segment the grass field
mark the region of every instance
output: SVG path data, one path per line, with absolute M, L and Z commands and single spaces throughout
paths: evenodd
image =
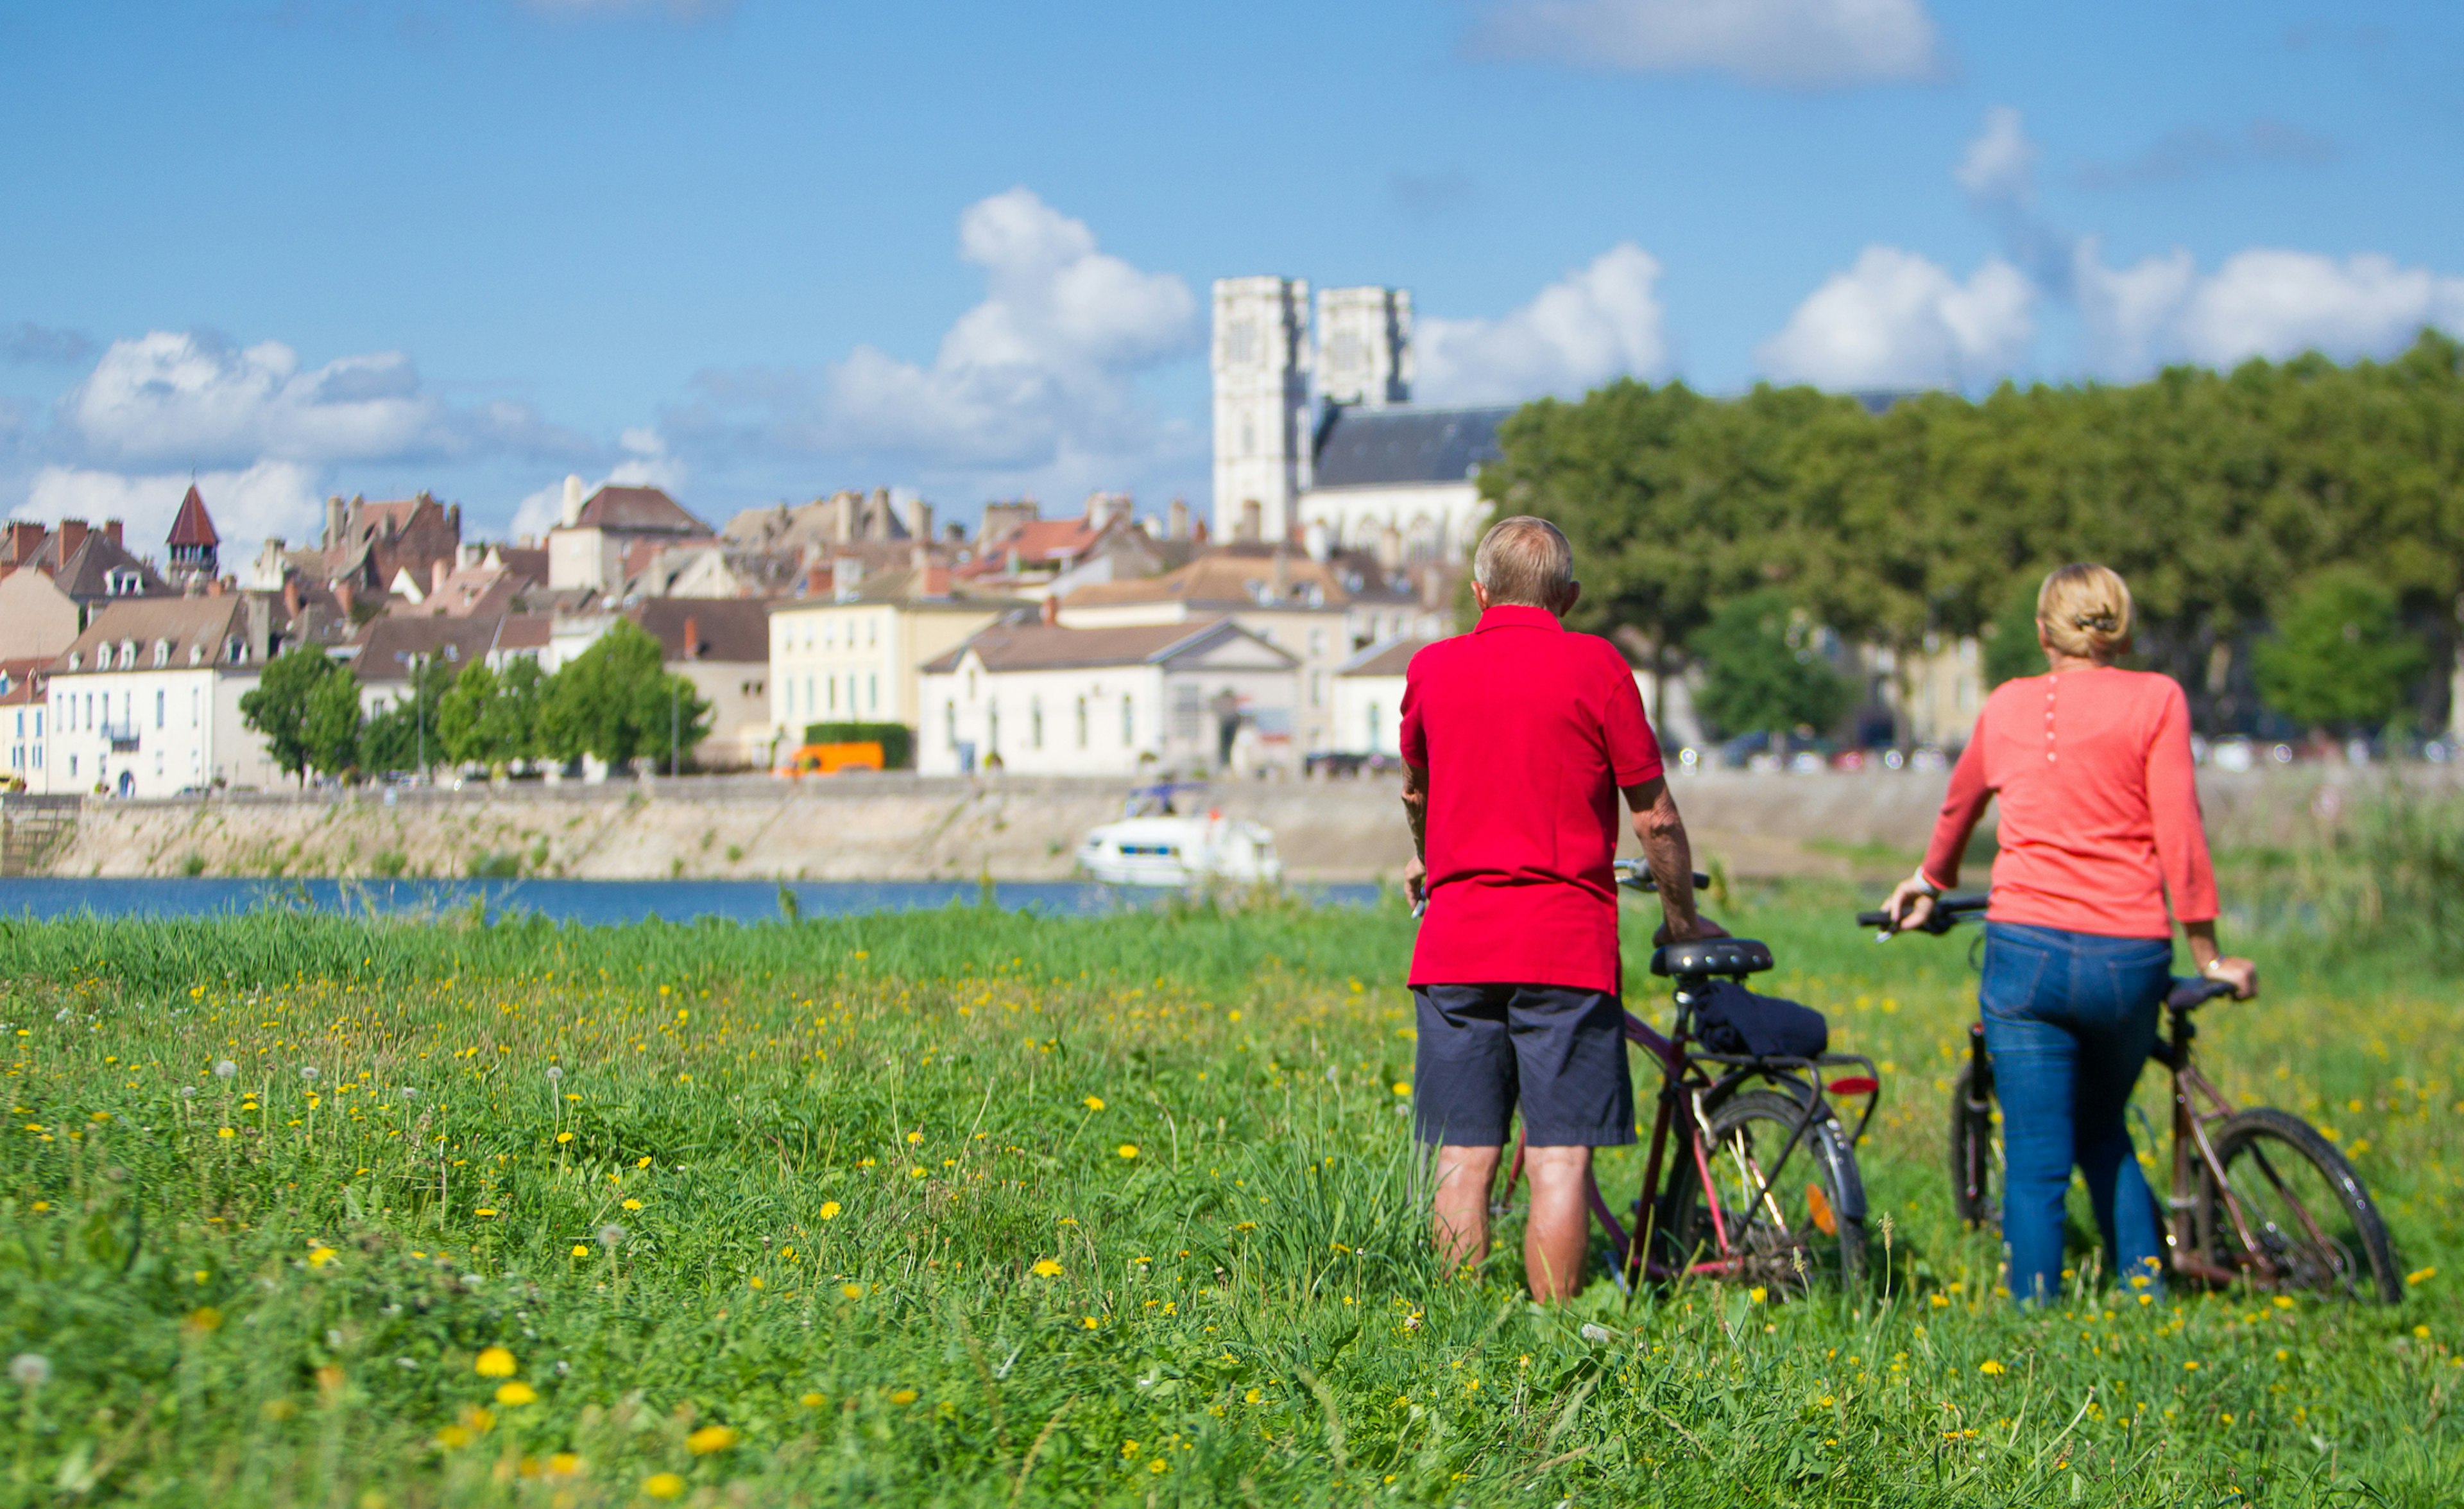
M 0 927 L 10 1156 L 0 1166 L 1 1502 L 307 1505 L 944 1503 L 2454 1503 L 2464 1469 L 2456 1161 L 2464 1155 L 2457 1005 L 2438 981 L 2312 965 L 2307 943 L 2253 944 L 2271 979 L 2263 1003 L 2216 1012 L 2201 1050 L 2229 1095 L 2288 1106 L 2333 1129 L 2377 1190 L 2415 1281 L 2394 1310 L 2183 1295 L 2149 1306 L 2103 1294 L 2025 1319 L 1995 1295 L 1997 1253 L 1951 1222 L 1940 1154 L 1945 1091 L 1973 996 L 1959 942 L 1873 943 L 1843 922 L 1849 896 L 1804 889 L 1734 900 L 1724 920 L 1774 944 L 1778 988 L 1830 1010 L 1837 1039 L 1883 1061 L 1886 1103 L 1861 1154 L 1889 1263 L 1870 1293 L 1782 1306 L 1704 1284 L 1622 1299 L 1604 1282 L 1565 1311 L 1529 1308 L 1511 1262 L 1441 1282 L 1423 1242 L 1408 1130 L 1410 922 L 1398 909 L 1040 920 L 975 911 L 741 927 L 398 926 L 328 919 Z M 1663 1019 L 1666 1000 L 1638 975 L 1630 999 Z

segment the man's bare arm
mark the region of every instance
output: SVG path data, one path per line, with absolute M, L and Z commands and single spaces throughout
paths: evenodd
M 1414 854 L 1405 870 L 1405 887 L 1408 899 L 1416 906 L 1426 899 L 1426 825 L 1428 795 L 1428 770 L 1406 761 L 1404 765 L 1404 788 L 1401 800 L 1413 839 Z
M 1670 941 L 1689 941 L 1705 935 L 1706 929 L 1695 907 L 1690 842 L 1681 814 L 1663 776 L 1623 788 L 1632 813 L 1633 830 L 1654 877 L 1663 909 L 1666 935 Z

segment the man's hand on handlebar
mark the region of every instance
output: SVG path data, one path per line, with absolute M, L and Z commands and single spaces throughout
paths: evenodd
M 1923 928 L 1933 913 L 1938 892 L 1919 877 L 1912 875 L 1896 885 L 1883 909 L 1893 920 L 1892 931 L 1905 931 Z
M 1655 929 L 1652 939 L 1654 946 L 1664 946 L 1673 942 L 1688 942 L 1702 939 L 1722 938 L 1731 936 L 1727 929 L 1706 916 L 1695 914 L 1693 930 L 1683 938 L 1676 936 L 1668 922 L 1664 921 Z

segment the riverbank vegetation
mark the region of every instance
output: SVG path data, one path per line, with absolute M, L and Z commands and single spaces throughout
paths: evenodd
M 1730 922 L 1771 940 L 1783 964 L 1771 987 L 1830 1011 L 1837 1039 L 1882 1061 L 1886 1105 L 1864 1147 L 1880 1272 L 1870 1292 L 1785 1305 L 1705 1284 L 1623 1298 L 1604 1283 L 1560 1313 L 1528 1307 L 1509 1254 L 1467 1280 L 1441 1280 L 1426 1254 L 1405 1114 L 1413 1052 L 1403 911 L 1199 908 L 1069 921 L 968 909 L 832 921 L 611 929 L 266 915 L 231 921 L 15 925 L 0 931 L 11 1157 L 0 1165 L 0 1350 L 11 1358 L 0 1457 L 11 1502 L 627 1505 L 649 1502 L 1497 1503 L 2444 1502 L 2464 1460 L 2456 1174 L 2464 1115 L 2453 989 L 2424 972 L 2259 940 L 2268 998 L 2215 1013 L 2201 1052 L 2231 1095 L 2289 1106 L 2331 1129 L 2379 1193 L 2414 1281 L 2394 1309 L 2183 1294 L 2147 1304 L 2095 1285 L 2082 1236 L 2079 1298 L 2027 1319 L 1997 1296 L 1995 1249 L 1953 1223 L 1940 1165 L 1944 1098 L 1973 990 L 1957 941 L 1875 943 L 1843 923 L 1852 896 L 1796 887 L 1725 899 Z M 1664 1018 L 1665 998 L 1636 971 L 1630 999 Z M 1607 1158 L 1612 1187 L 1632 1187 L 1636 1157 Z

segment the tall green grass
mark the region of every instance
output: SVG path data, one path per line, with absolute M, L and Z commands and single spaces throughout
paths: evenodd
M 1993 1245 L 1950 1222 L 1940 1168 L 1944 1098 L 1973 988 L 1956 941 L 1875 943 L 1847 924 L 1848 893 L 1795 888 L 1734 897 L 1726 921 L 1770 939 L 1783 963 L 1771 986 L 1832 1011 L 1837 1038 L 1883 1061 L 1888 1099 L 1864 1148 L 1881 1272 L 1871 1292 L 1780 1307 L 1700 1283 L 1623 1298 L 1605 1283 L 1558 1312 L 1523 1302 L 1509 1218 L 1497 1259 L 1467 1280 L 1441 1279 L 1420 1232 L 1420 1172 L 1408 1138 L 1410 921 L 1399 911 L 1205 910 L 1064 921 L 973 910 L 743 927 L 394 924 L 286 915 L 219 922 L 15 926 L 0 934 L 10 1159 L 0 1165 L 0 1353 L 42 1358 L 49 1376 L 0 1395 L 0 1501 L 346 1505 L 932 1502 L 2447 1503 L 2464 1456 L 2453 1417 L 2457 1337 L 2457 1010 L 2423 977 L 2304 975 L 2301 953 L 2260 948 L 2270 997 L 2211 1020 L 2201 1049 L 2231 1094 L 2287 1104 L 2331 1127 L 2374 1184 L 2420 1281 L 2395 1311 L 2189 1295 L 2145 1306 L 2088 1285 L 2070 1308 L 2022 1318 L 1999 1297 Z M 1630 1001 L 1665 1016 L 1636 950 Z M 1618 1198 L 1639 1173 L 1625 1150 L 1602 1160 Z

